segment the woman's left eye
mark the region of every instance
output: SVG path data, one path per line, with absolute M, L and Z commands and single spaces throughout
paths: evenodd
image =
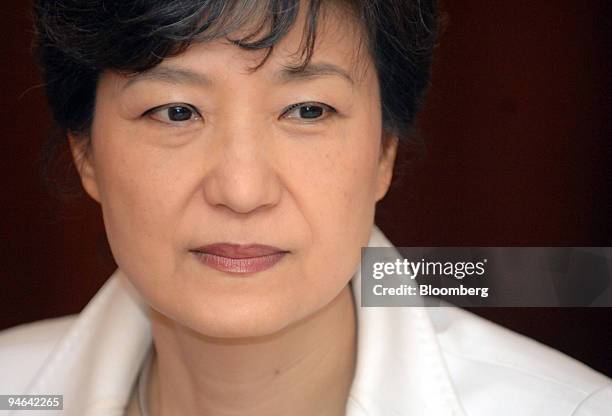
M 325 119 L 332 113 L 337 112 L 334 108 L 326 104 L 313 102 L 302 103 L 294 104 L 287 108 L 283 114 L 289 118 L 296 118 L 303 121 L 317 121 Z M 292 114 L 292 116 L 287 116 L 288 114 Z
M 199 112 L 192 106 L 187 104 L 178 103 L 176 104 L 169 104 L 153 108 L 145 112 L 143 115 L 153 118 L 153 119 L 167 124 L 178 125 L 185 125 L 193 121 L 201 119 Z

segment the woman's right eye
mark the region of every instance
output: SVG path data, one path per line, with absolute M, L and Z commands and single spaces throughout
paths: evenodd
M 142 116 L 147 116 L 157 121 L 172 125 L 181 126 L 190 124 L 190 123 L 201 119 L 199 112 L 192 106 L 188 104 L 174 103 L 156 107 L 146 111 Z

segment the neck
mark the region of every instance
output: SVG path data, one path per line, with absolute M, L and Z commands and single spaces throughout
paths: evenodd
M 203 336 L 151 310 L 152 328 L 155 350 L 148 390 L 150 416 L 183 415 L 234 415 L 271 416 L 291 414 L 297 416 L 340 416 L 345 414 L 346 404 L 354 374 L 356 349 L 355 311 L 351 289 L 348 284 L 332 302 L 309 317 L 275 334 L 262 338 L 222 339 Z

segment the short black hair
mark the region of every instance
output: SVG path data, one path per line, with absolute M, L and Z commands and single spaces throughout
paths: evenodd
M 261 66 L 270 54 L 274 46 L 291 28 L 297 17 L 300 0 L 34 0 L 35 55 L 41 68 L 49 105 L 59 132 L 45 148 L 52 149 L 71 132 L 87 137 L 92 124 L 98 79 L 102 71 L 110 69 L 128 73 L 138 73 L 154 67 L 164 59 L 181 53 L 192 43 L 209 41 L 224 37 L 243 49 L 268 49 Z M 374 62 L 380 87 L 383 132 L 397 135 L 401 142 L 409 139 L 417 112 L 430 79 L 432 55 L 437 35 L 438 20 L 435 0 L 329 0 L 331 4 L 339 6 L 362 27 L 367 49 Z M 317 20 L 321 6 L 329 5 L 320 0 L 309 0 L 304 31 L 307 41 L 302 52 L 302 67 L 307 65 L 312 55 L 316 34 Z M 260 17 L 256 30 L 240 39 L 229 39 L 228 35 L 248 23 L 253 24 L 254 15 Z M 269 27 L 268 33 L 256 40 L 250 41 L 263 27 Z

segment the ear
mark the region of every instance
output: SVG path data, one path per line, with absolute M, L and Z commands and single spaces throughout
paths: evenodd
M 376 202 L 380 201 L 386 194 L 390 186 L 393 175 L 393 170 L 397 153 L 397 149 L 399 138 L 395 135 L 387 135 L 382 138 L 380 158 L 379 157 L 378 179 L 376 195 Z
M 77 136 L 73 133 L 68 133 L 68 138 L 73 160 L 80 177 L 82 185 L 89 196 L 99 203 L 100 201 L 100 197 L 93 158 L 93 156 L 90 151 L 89 138 Z

